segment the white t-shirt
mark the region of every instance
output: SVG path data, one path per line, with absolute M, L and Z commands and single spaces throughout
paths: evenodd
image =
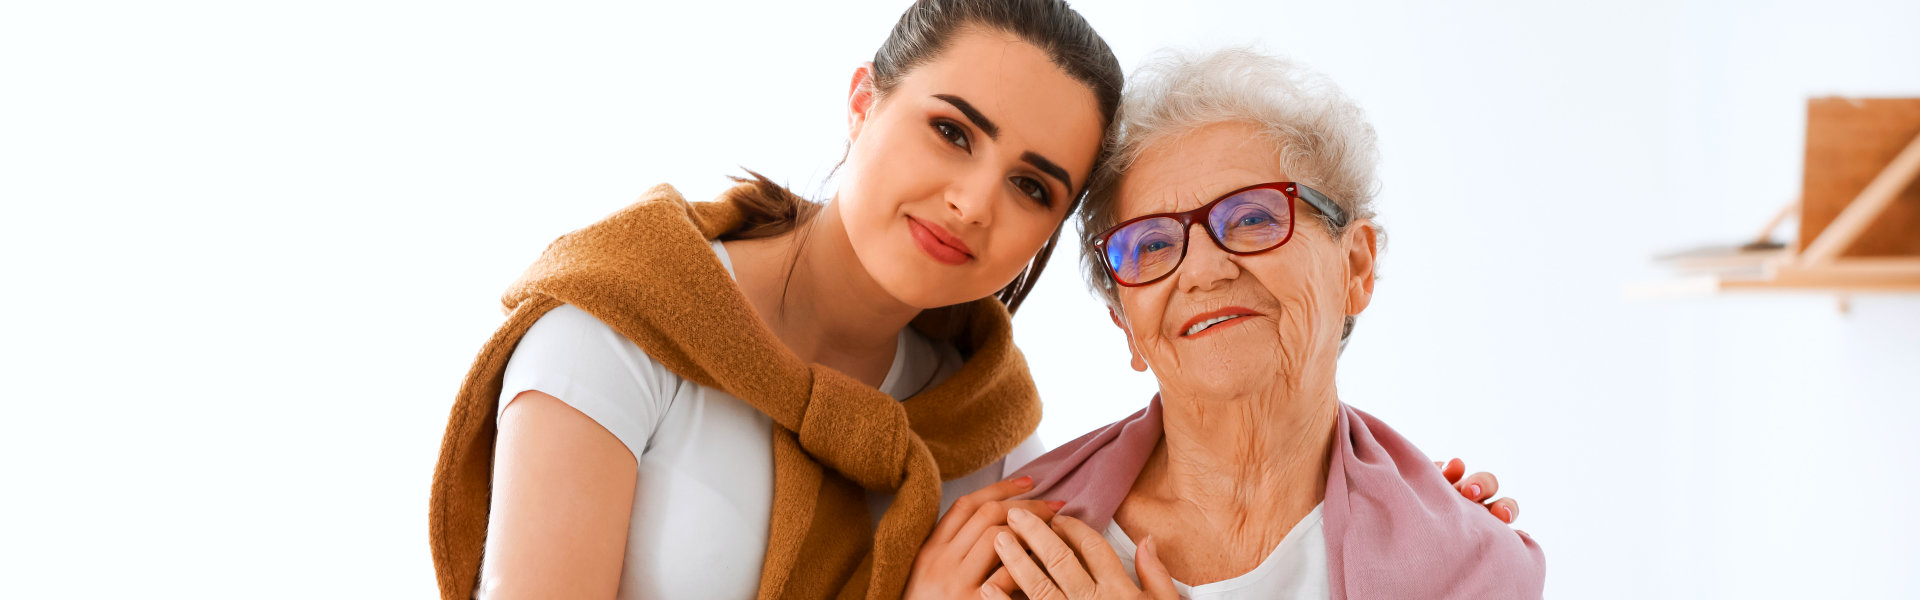
M 1331 597 L 1321 505 L 1316 507 L 1296 524 L 1270 554 L 1252 571 L 1229 579 L 1196 586 L 1191 586 L 1174 580 L 1180 597 L 1192 600 L 1322 599 Z M 1115 520 L 1103 532 L 1103 537 L 1113 546 L 1130 575 L 1139 581 L 1134 561 L 1137 550 L 1133 540 Z
M 524 335 L 506 367 L 499 405 L 502 412 L 521 391 L 538 390 L 557 398 L 591 418 L 622 441 L 636 458 L 638 472 L 618 599 L 659 598 L 753 598 L 757 590 L 770 528 L 773 499 L 772 421 L 766 415 L 730 394 L 681 379 L 598 319 L 571 305 L 562 305 L 542 316 Z M 902 330 L 892 366 L 879 389 L 900 400 L 946 379 L 959 369 L 963 360 L 951 346 L 936 343 L 910 330 Z M 1031 437 L 1009 456 L 976 472 L 944 483 L 942 511 L 960 496 L 998 480 L 1045 450 Z M 868 494 L 876 523 L 892 496 Z M 724 246 L 716 241 L 712 247 L 731 275 L 733 267 Z

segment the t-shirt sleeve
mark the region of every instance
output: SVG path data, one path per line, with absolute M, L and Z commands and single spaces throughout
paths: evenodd
M 514 350 L 504 371 L 499 410 L 503 411 L 520 392 L 534 390 L 549 394 L 588 416 L 623 442 L 638 461 L 672 401 L 679 379 L 642 351 L 638 346 L 595 317 L 571 305 L 562 305 L 547 312 L 530 327 Z

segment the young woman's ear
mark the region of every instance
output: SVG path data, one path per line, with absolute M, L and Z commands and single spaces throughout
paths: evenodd
M 1130 365 L 1136 372 L 1144 372 L 1148 371 L 1148 366 L 1133 340 L 1130 329 L 1123 318 L 1119 316 L 1118 311 L 1110 305 L 1109 315 L 1115 325 L 1121 329 L 1126 336 L 1131 357 Z
M 1345 314 L 1356 317 L 1369 306 L 1374 286 L 1377 251 L 1377 233 L 1369 219 L 1359 219 L 1348 226 L 1342 241 L 1346 251 L 1347 279 L 1345 283 L 1347 288 L 1347 299 Z
M 849 141 L 857 140 L 864 126 L 870 117 L 878 99 L 874 85 L 873 63 L 867 62 L 860 65 L 853 74 L 848 95 Z

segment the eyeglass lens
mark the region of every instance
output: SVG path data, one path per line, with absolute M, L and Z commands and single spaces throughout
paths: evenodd
M 1287 239 L 1291 229 L 1290 198 L 1278 189 L 1257 188 L 1244 191 L 1219 201 L 1207 212 L 1207 229 L 1224 249 L 1241 253 L 1256 252 L 1276 247 Z M 1185 253 L 1188 232 L 1176 218 L 1164 216 L 1134 222 L 1115 231 L 1108 239 L 1105 250 L 1108 264 L 1118 280 L 1131 285 L 1151 281 L 1169 274 L 1178 267 Z

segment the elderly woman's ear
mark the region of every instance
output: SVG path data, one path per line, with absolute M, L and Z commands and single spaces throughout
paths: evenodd
M 1117 307 L 1109 305 L 1109 314 L 1113 323 L 1122 330 L 1128 340 L 1128 348 L 1131 354 L 1131 368 L 1138 372 L 1145 372 L 1149 369 L 1134 341 L 1131 331 L 1124 319 L 1119 316 Z
M 1369 306 L 1374 286 L 1377 251 L 1377 233 L 1369 219 L 1359 219 L 1348 226 L 1341 238 L 1347 252 L 1347 302 L 1344 313 L 1349 316 L 1357 316 Z

